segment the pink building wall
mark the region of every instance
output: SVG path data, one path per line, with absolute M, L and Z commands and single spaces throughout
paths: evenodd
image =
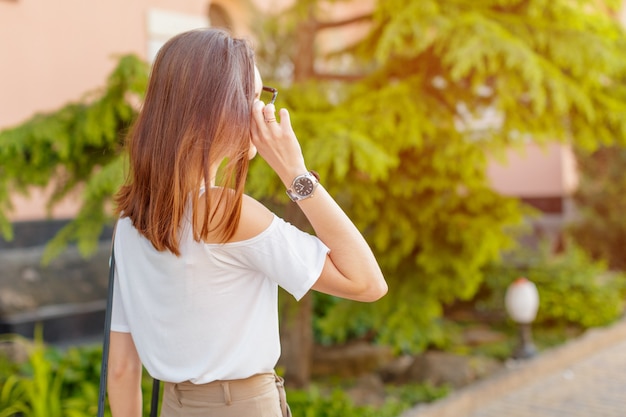
M 116 63 L 115 56 L 133 52 L 144 58 L 149 54 L 151 42 L 158 41 L 159 31 L 149 28 L 158 24 L 158 11 L 164 11 L 180 18 L 162 22 L 162 26 L 180 25 L 181 32 L 194 22 L 198 22 L 195 27 L 207 26 L 209 1 L 203 0 L 117 0 L 95 1 L 73 0 L 0 0 L 0 129 L 11 127 L 27 119 L 37 112 L 44 112 L 57 109 L 67 103 L 79 99 L 87 92 L 102 86 Z M 30 198 L 16 196 L 13 200 L 15 210 L 8 215 L 14 221 L 38 219 L 48 217 L 45 209 L 46 191 L 33 190 Z M 68 199 L 52 211 L 52 218 L 69 218 L 76 212 L 72 199 Z M 168 27 L 161 29 L 167 33 Z
M 52 110 L 101 85 L 116 63 L 113 56 L 133 52 L 145 57 L 147 40 L 146 27 L 146 11 L 152 7 L 192 14 L 206 15 L 207 2 L 202 0 L 132 0 L 85 1 L 81 0 L 5 0 L 0 2 L 0 119 L 0 127 L 13 125 L 31 116 L 34 111 Z
M 569 196 L 576 190 L 578 179 L 575 157 L 571 149 L 568 145 L 553 143 L 544 146 L 530 143 L 520 149 L 516 148 L 507 151 L 504 158 L 492 158 L 489 164 L 487 174 L 494 189 L 504 194 L 532 198 L 559 196 Z

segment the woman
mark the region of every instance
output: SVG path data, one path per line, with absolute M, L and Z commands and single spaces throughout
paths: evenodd
M 368 302 L 381 298 L 387 291 L 385 280 L 366 241 L 312 173 L 308 171 L 287 111 L 282 108 L 276 121 L 274 105 L 258 101 L 263 85 L 248 44 L 221 31 L 209 29 L 188 32 L 174 37 L 162 47 L 154 63 L 143 107 L 129 136 L 130 174 L 116 198 L 120 215 L 115 236 L 116 278 L 111 333 L 108 387 L 110 405 L 114 417 L 141 416 L 140 376 L 143 363 L 150 375 L 165 382 L 161 416 L 232 416 L 279 417 L 281 410 L 273 370 L 280 354 L 277 302 L 278 284 L 299 300 L 311 289 L 341 297 Z M 315 230 L 314 237 L 286 223 L 243 192 L 249 161 L 258 152 L 278 175 Z

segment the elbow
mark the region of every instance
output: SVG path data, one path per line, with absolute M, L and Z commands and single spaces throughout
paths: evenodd
M 384 279 L 383 279 L 381 283 L 377 285 L 373 300 L 371 301 L 376 301 L 380 299 L 387 294 L 388 290 L 388 286 Z
M 360 301 L 367 302 L 374 302 L 379 300 L 388 293 L 388 286 L 384 278 L 380 277 L 375 284 L 371 285 L 362 295 Z
M 382 298 L 384 296 L 388 293 L 388 285 L 384 279 L 380 287 L 380 291 L 378 299 Z

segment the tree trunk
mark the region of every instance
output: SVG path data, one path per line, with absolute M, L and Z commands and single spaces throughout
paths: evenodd
M 308 13 L 307 19 L 299 23 L 296 34 L 296 56 L 294 56 L 294 82 L 300 82 L 305 81 L 313 77 L 315 73 L 314 62 L 315 64 L 315 39 L 317 32 L 317 23 L 311 6 Z
M 280 295 L 281 319 L 281 338 L 282 354 L 279 363 L 279 367 L 283 368 L 286 384 L 293 388 L 303 388 L 309 385 L 310 379 L 313 341 L 312 322 L 312 295 L 308 294 L 298 302 L 288 293 L 281 291 Z

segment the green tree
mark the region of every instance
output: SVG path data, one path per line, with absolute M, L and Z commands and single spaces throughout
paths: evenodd
M 485 179 L 486 153 L 528 142 L 568 141 L 588 150 L 602 143 L 626 143 L 626 62 L 622 53 L 626 40 L 622 29 L 610 13 L 619 2 L 516 0 L 379 1 L 370 16 L 356 16 L 345 23 L 370 21 L 369 35 L 355 45 L 326 57 L 314 56 L 315 44 L 296 44 L 292 50 L 273 46 L 270 35 L 261 44 L 269 46 L 263 62 L 277 62 L 279 73 L 284 67 L 286 52 L 294 65 L 294 84 L 281 97 L 296 114 L 293 119 L 312 167 L 319 170 L 332 193 L 337 196 L 367 234 L 390 281 L 390 295 L 373 306 L 339 301 L 328 314 L 321 327 L 341 341 L 357 327 L 377 329 L 380 340 L 408 350 L 420 349 L 442 337 L 436 320 L 444 304 L 473 296 L 482 279 L 480 269 L 510 243 L 507 227 L 519 219 L 520 209 L 516 202 L 491 192 Z M 312 43 L 316 33 L 339 25 L 323 20 L 323 10 L 317 1 L 302 1 L 268 28 L 279 45 L 289 45 L 287 39 Z M 314 69 L 329 61 L 352 62 L 349 74 L 319 73 Z

